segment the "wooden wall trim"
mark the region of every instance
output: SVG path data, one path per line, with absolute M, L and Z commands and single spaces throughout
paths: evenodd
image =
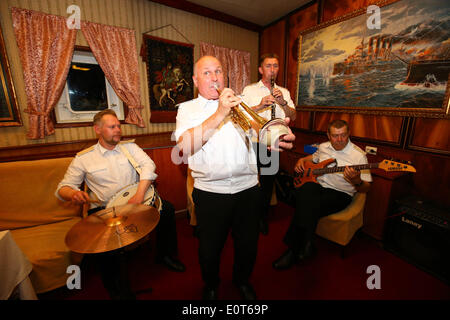
M 262 31 L 263 27 L 248 21 L 226 14 L 203 6 L 195 4 L 185 0 L 149 0 L 149 1 L 157 3 L 181 10 L 196 14 L 202 16 L 220 21 L 240 27 L 253 31 L 258 32 Z
M 70 157 L 74 156 L 80 151 L 96 143 L 97 139 L 90 139 L 88 140 L 83 140 L 68 142 L 51 143 L 9 147 L 4 147 L 0 148 L 0 162 L 4 162 L 30 160 L 46 159 L 53 158 Z M 172 147 L 175 145 L 175 141 L 171 141 L 172 132 L 164 132 L 166 133 L 161 133 L 127 136 L 122 138 L 123 140 L 136 139 L 136 143 L 145 150 Z

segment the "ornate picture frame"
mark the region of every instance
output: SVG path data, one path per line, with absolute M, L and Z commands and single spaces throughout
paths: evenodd
M 182 102 L 193 99 L 194 93 L 194 86 L 192 78 L 193 72 L 193 51 L 194 45 L 160 38 L 143 34 L 143 46 L 141 50 L 141 55 L 146 64 L 151 116 L 150 122 L 155 123 L 168 123 L 175 122 L 178 105 Z
M 1 27 L 0 28 L 0 82 L 1 86 L 0 95 L 0 127 L 21 126 L 22 122 L 18 108 L 16 95 L 10 69 L 3 37 Z
M 299 36 L 296 103 L 300 111 L 340 112 L 382 115 L 441 118 L 449 118 L 450 79 L 449 75 L 450 67 L 450 7 L 444 6 L 437 0 L 424 1 L 420 0 L 383 0 L 375 5 L 318 25 L 301 32 Z M 380 24 L 374 25 L 378 17 Z

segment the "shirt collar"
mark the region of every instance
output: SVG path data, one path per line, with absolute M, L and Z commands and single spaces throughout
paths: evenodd
M 103 147 L 100 143 L 101 142 L 97 142 L 97 147 L 101 154 L 103 155 L 107 152 L 110 151 L 114 151 L 119 152 L 118 149 L 118 144 L 116 145 L 114 149 L 110 150 L 107 149 Z
M 262 79 L 257 83 L 258 87 L 265 87 L 264 82 L 263 84 Z
M 208 102 L 209 101 L 218 101 L 218 99 L 215 100 L 211 99 L 210 100 L 205 98 L 206 97 L 203 97 L 199 92 L 198 96 L 198 100 L 199 99 L 202 101 Z
M 351 144 L 352 144 L 349 137 L 347 145 L 341 150 L 335 150 L 330 141 L 327 142 L 327 146 L 326 147 L 334 151 L 335 152 L 341 152 L 346 154 L 350 154 L 351 150 Z
M 262 78 L 257 84 L 258 87 L 260 88 L 264 88 L 268 89 L 264 84 L 262 81 Z M 274 87 L 278 87 L 276 83 L 275 82 Z
M 218 103 L 218 99 L 214 100 L 209 100 L 204 97 L 200 94 L 198 94 L 198 98 L 197 98 L 200 103 L 200 105 L 206 106 L 208 104 L 216 104 Z

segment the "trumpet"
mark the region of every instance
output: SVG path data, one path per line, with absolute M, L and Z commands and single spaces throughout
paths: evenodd
M 231 113 L 231 120 L 242 128 L 248 136 L 250 129 L 254 129 L 258 136 L 258 142 L 272 147 L 279 138 L 289 133 L 289 129 L 284 120 L 285 119 L 276 118 L 271 120 L 267 120 L 259 115 L 243 102 L 239 104 L 251 118 L 250 120 L 240 109 L 239 106 L 232 108 Z M 221 91 L 215 83 L 214 87 L 220 95 Z

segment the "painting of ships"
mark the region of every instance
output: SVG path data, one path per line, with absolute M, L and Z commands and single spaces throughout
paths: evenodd
M 401 84 L 413 86 L 419 84 L 423 84 L 428 87 L 438 83 L 443 83 L 447 81 L 449 76 L 450 68 L 450 60 L 417 60 L 409 63 L 408 68 L 406 79 Z
M 375 69 L 378 71 L 388 71 L 396 67 L 400 64 L 407 66 L 407 71 L 405 79 L 401 84 L 411 86 L 420 85 L 431 86 L 435 84 L 447 82 L 450 70 L 450 59 L 437 59 L 433 56 L 427 57 L 423 57 L 409 61 L 396 55 L 392 50 L 393 42 L 393 37 L 385 36 L 376 36 L 370 38 L 367 46 L 367 50 L 363 39 L 360 44 L 355 49 L 354 53 L 347 57 L 343 62 L 334 63 L 332 75 L 348 75 L 364 73 Z

